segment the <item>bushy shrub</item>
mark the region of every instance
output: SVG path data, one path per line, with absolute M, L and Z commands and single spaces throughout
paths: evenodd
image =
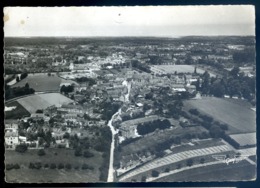
M 44 156 L 46 154 L 44 150 L 42 149 L 41 149 L 36 153 L 40 156 Z
M 11 170 L 15 167 L 14 166 L 13 164 L 6 164 L 6 170 Z
M 26 152 L 27 150 L 27 145 L 25 144 L 19 144 L 21 145 L 17 145 L 15 149 L 15 151 L 22 153 Z
M 72 164 L 67 164 L 66 163 L 65 168 L 69 170 L 72 168 L 71 165 Z
M 83 155 L 85 158 L 89 158 L 94 156 L 94 154 L 88 151 L 84 151 Z
M 50 166 L 50 169 L 56 169 L 56 164 L 52 163 Z
M 153 170 L 151 174 L 153 178 L 154 177 L 158 177 L 159 176 L 159 172 L 155 170 Z
M 14 169 L 20 169 L 20 165 L 16 163 L 14 166 Z
M 42 166 L 41 162 L 38 162 L 34 163 L 34 168 L 37 169 L 41 169 L 42 167 Z
M 59 163 L 58 165 L 58 169 L 63 169 L 64 168 L 64 164 L 63 163 Z
M 89 166 L 87 164 L 83 164 L 82 167 L 83 171 L 84 170 L 88 169 Z

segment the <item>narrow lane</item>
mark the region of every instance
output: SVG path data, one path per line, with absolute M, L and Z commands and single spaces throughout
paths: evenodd
M 110 128 L 112 135 L 112 139 L 110 151 L 110 157 L 109 166 L 107 182 L 113 182 L 114 180 L 114 170 L 113 166 L 114 162 L 114 157 L 115 141 L 115 135 L 117 134 L 118 130 L 115 129 L 112 124 L 114 119 L 119 115 L 121 114 L 121 108 L 112 116 L 113 117 L 109 120 L 108 125 Z M 126 81 L 125 80 L 122 84 L 127 86 L 128 90 L 127 94 L 125 96 L 125 102 L 129 102 L 129 96 L 131 87 L 131 83 L 129 83 Z

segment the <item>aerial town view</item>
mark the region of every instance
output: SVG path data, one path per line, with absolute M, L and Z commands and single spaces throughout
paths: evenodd
M 188 34 L 184 32 L 184 36 L 155 35 L 158 29 L 153 29 L 154 33 L 145 37 L 146 27 L 137 24 L 146 18 L 145 10 L 134 27 L 144 31 L 130 31 L 126 22 L 132 22 L 123 15 L 129 14 L 131 8 L 121 10 L 120 15 L 113 12 L 113 16 L 119 16 L 111 32 L 99 25 L 100 20 L 110 16 L 109 8 L 104 10 L 93 8 L 97 16 L 86 21 L 92 23 L 87 27 L 92 31 L 76 32 L 70 35 L 63 31 L 65 22 L 46 17 L 53 11 L 37 9 L 36 19 L 32 18 L 35 13 L 33 8 L 16 8 L 5 8 L 4 68 L 5 110 L 5 181 L 13 183 L 65 183 L 102 182 L 129 182 L 242 181 L 250 181 L 256 179 L 256 96 L 255 92 L 256 78 L 255 41 L 254 26 L 244 32 L 240 29 L 229 33 L 222 29 L 220 34 L 194 33 Z M 254 17 L 248 17 L 253 9 L 249 6 L 239 7 L 223 9 L 223 15 L 230 10 L 235 12 L 239 9 L 241 16 L 254 24 Z M 70 32 L 81 28 L 70 20 L 65 28 Z M 164 27 L 163 16 L 156 19 L 147 18 L 146 26 L 161 19 L 163 24 L 155 27 Z M 16 19 L 14 12 L 26 16 L 25 20 Z M 41 26 L 34 21 L 37 20 L 50 30 L 43 31 Z M 66 10 L 68 15 L 57 13 L 65 18 L 75 10 Z M 96 31 L 95 23 L 100 31 L 96 36 L 90 34 Z M 203 8 L 194 12 L 206 14 Z M 224 21 L 232 20 L 232 16 L 228 16 Z M 209 17 L 201 16 L 201 22 Z M 53 26 L 60 22 L 61 27 Z M 80 26 L 88 23 L 78 23 Z M 43 16 L 41 11 L 46 11 Z M 214 12 L 213 8 L 208 12 Z M 132 36 L 127 32 L 133 32 Z M 15 25 L 17 20 L 19 26 Z

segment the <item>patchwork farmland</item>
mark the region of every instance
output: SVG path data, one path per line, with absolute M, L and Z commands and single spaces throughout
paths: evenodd
M 45 91 L 54 92 L 59 92 L 61 83 L 71 83 L 78 84 L 75 82 L 70 80 L 66 80 L 59 77 L 55 74 L 53 74 L 50 76 L 47 75 L 47 73 L 43 74 L 29 74 L 28 76 L 17 83 L 11 86 L 12 87 L 21 87 L 25 86 L 26 83 L 28 83 L 30 87 L 34 89 L 37 92 L 47 92 Z
M 67 104 L 72 102 L 74 101 L 64 96 L 59 93 L 47 93 L 45 94 L 39 94 L 25 97 L 17 100 L 27 111 L 31 113 L 35 113 L 37 109 L 45 109 L 48 107 L 53 105 L 58 106 L 62 104 Z
M 193 108 L 197 109 L 202 113 L 209 115 L 214 118 L 214 120 L 224 123 L 228 124 L 229 125 L 229 129 L 226 133 L 232 134 L 247 133 L 251 133 L 256 131 L 256 115 L 255 111 L 251 110 L 251 109 L 236 103 L 221 98 L 209 97 L 203 97 L 202 99 L 196 100 L 189 100 L 184 102 L 184 104 L 185 108 L 189 109 Z

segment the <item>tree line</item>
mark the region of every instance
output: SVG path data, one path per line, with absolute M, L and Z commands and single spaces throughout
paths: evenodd
M 254 99 L 255 91 L 255 77 L 250 77 L 243 75 L 240 71 L 238 67 L 234 67 L 227 75 L 220 79 L 218 78 L 210 77 L 209 73 L 206 71 L 201 77 L 201 79 L 198 79 L 196 83 L 195 83 L 197 90 L 206 95 L 213 95 L 216 97 L 222 97 L 225 95 L 229 95 L 230 97 L 237 96 L 242 97 L 248 100 L 248 101 L 252 101 Z
M 35 92 L 35 91 L 32 87 L 31 89 L 28 83 L 26 83 L 24 87 L 15 87 L 11 88 L 9 85 L 5 84 L 5 99 L 7 100 L 18 97 L 25 95 L 34 94 Z

